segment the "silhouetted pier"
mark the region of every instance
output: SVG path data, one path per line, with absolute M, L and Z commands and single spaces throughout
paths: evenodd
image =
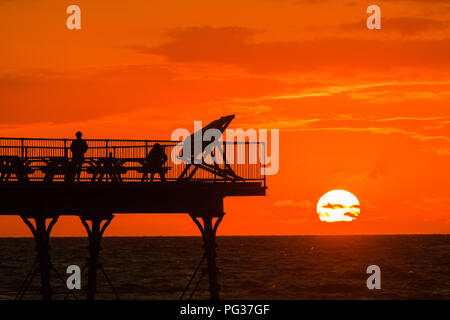
M 219 299 L 219 286 L 217 276 L 215 235 L 224 216 L 223 199 L 229 196 L 248 196 L 265 195 L 266 183 L 261 162 L 249 163 L 248 156 L 262 145 L 257 142 L 217 142 L 223 159 L 210 164 L 204 161 L 188 163 L 174 161 L 171 156 L 173 148 L 179 148 L 179 141 L 85 139 L 89 147 L 77 178 L 72 165 L 70 146 L 72 139 L 0 138 L 0 215 L 19 215 L 32 232 L 36 246 L 36 261 L 16 298 L 21 298 L 35 275 L 40 274 L 42 299 L 52 299 L 50 275 L 52 267 L 49 251 L 49 240 L 52 228 L 61 215 L 74 215 L 79 217 L 87 232 L 89 238 L 87 299 L 95 299 L 98 268 L 104 272 L 99 261 L 101 238 L 116 213 L 188 213 L 200 231 L 204 242 L 204 258 L 207 262 L 210 295 L 211 299 Z M 147 164 L 147 155 L 157 143 L 161 145 L 168 160 L 162 165 L 165 181 L 158 175 L 149 180 L 150 169 Z M 209 124 L 223 132 L 232 119 L 224 117 Z M 192 152 L 191 161 L 199 155 Z M 238 161 L 239 156 L 245 159 Z

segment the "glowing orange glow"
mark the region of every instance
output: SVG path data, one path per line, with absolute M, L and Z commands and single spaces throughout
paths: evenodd
M 227 114 L 237 115 L 230 128 L 280 129 L 280 172 L 267 180 L 268 189 L 265 197 L 226 197 L 224 205 L 227 214 L 218 231 L 220 235 L 450 233 L 450 107 L 450 1 L 381 1 L 382 30 L 368 30 L 365 25 L 367 1 L 300 0 L 240 1 L 131 0 L 125 1 L 75 1 L 81 8 L 81 30 L 67 30 L 65 9 L 71 2 L 49 0 L 33 1 L 0 1 L 0 137 L 72 137 L 79 129 L 85 138 L 170 139 L 173 129 L 186 128 L 192 132 L 194 120 L 211 121 Z M 185 215 L 117 215 L 106 232 L 107 236 L 199 235 L 189 216 Z M 316 215 L 316 199 L 326 191 L 336 189 L 352 190 L 364 206 L 363 214 L 351 223 L 323 223 Z M 0 236 L 29 236 L 30 232 L 18 216 L 0 217 Z M 56 223 L 52 236 L 86 235 L 78 220 L 67 217 Z
M 351 221 L 355 220 L 358 216 L 360 212 L 359 203 L 358 199 L 351 193 L 347 191 L 343 190 L 332 190 L 321 197 L 318 202 L 317 207 L 317 212 L 319 216 L 320 220 L 328 222 L 345 221 Z

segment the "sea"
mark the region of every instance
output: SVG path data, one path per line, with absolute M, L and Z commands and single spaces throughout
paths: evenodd
M 450 235 L 390 235 L 354 236 L 217 236 L 217 264 L 219 269 L 220 299 L 273 299 L 277 300 L 318 299 L 450 299 Z M 120 299 L 179 299 L 185 290 L 184 299 L 189 298 L 196 300 L 209 298 L 207 275 L 201 278 L 203 265 L 187 290 L 185 289 L 203 254 L 201 237 L 105 237 L 102 242 L 101 263 L 106 275 L 99 271 L 97 299 L 117 299 L 107 280 L 107 276 Z M 34 242 L 33 238 L 0 238 L 0 299 L 14 299 L 35 259 Z M 66 290 L 67 266 L 76 264 L 82 269 L 86 262 L 88 238 L 51 238 L 51 259 L 56 271 L 51 271 L 51 280 L 55 299 L 86 299 L 83 290 Z M 367 273 L 367 267 L 376 264 L 380 269 L 381 289 L 367 289 L 367 279 L 372 275 Z M 40 299 L 38 274 L 22 297 L 27 300 Z M 83 271 L 81 279 L 82 286 L 87 285 L 87 270 Z

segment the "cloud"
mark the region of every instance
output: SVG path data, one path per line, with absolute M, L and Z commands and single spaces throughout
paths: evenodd
M 412 200 L 404 200 L 403 203 L 410 207 L 419 209 L 425 212 L 426 214 L 425 216 L 430 218 L 432 217 L 437 218 L 441 217 L 442 218 L 448 218 L 448 214 L 450 213 L 450 198 L 446 197 L 442 197 L 436 196 L 438 197 L 429 197 L 419 198 Z
M 172 93 L 166 89 L 173 80 L 173 73 L 167 69 L 155 66 L 118 66 L 104 69 L 79 71 L 72 74 L 47 74 L 43 75 L 41 71 L 24 74 L 8 74 L 0 75 L 0 117 L 4 123 L 12 123 L 67 122 L 88 120 L 119 113 L 134 111 L 159 100 L 171 101 Z
M 354 83 L 350 85 L 343 84 L 335 85 L 329 85 L 313 82 L 302 90 L 296 91 L 292 91 L 287 94 L 282 94 L 263 96 L 257 98 L 243 99 L 235 99 L 231 101 L 234 103 L 246 103 L 259 102 L 261 103 L 269 101 L 296 100 L 312 98 L 323 98 L 340 95 L 344 95 L 354 100 L 361 100 L 371 103 L 378 103 L 382 104 L 392 102 L 403 102 L 409 100 L 421 100 L 429 98 L 434 101 L 441 101 L 448 100 L 449 91 L 440 91 L 439 88 L 447 88 L 450 84 L 447 79 L 442 81 L 383 81 L 363 83 Z M 343 82 L 347 80 L 340 80 Z
M 314 40 L 278 42 L 274 41 L 258 42 L 254 41 L 254 36 L 258 34 L 257 30 L 240 27 L 217 27 L 206 26 L 200 27 L 179 28 L 168 33 L 169 39 L 166 43 L 153 47 L 133 46 L 129 48 L 139 53 L 145 54 L 160 55 L 173 62 L 194 63 L 203 62 L 233 65 L 254 73 L 289 73 L 308 72 L 320 70 L 330 72 L 337 68 L 339 70 L 346 68 L 377 71 L 404 68 L 435 68 L 439 70 L 448 70 L 450 66 L 450 39 L 436 40 L 380 40 L 340 38 L 314 39 Z
M 372 168 L 370 169 L 365 171 L 355 172 L 355 170 L 338 170 L 330 175 L 330 179 L 331 178 L 338 181 L 341 180 L 366 181 L 369 179 L 372 180 L 377 180 L 382 178 L 382 176 L 379 169 L 377 168 Z M 360 207 L 358 206 L 354 206 L 358 208 Z
M 431 212 L 433 211 L 435 212 L 441 210 L 441 211 L 450 212 L 450 198 L 448 197 L 423 197 L 425 198 L 410 200 L 405 200 L 404 203 L 410 206 L 421 209 Z
M 393 32 L 401 34 L 407 36 L 415 36 L 432 31 L 441 30 L 446 30 L 449 26 L 449 21 L 428 18 L 422 17 L 397 17 L 393 18 L 382 18 L 382 32 Z M 351 31 L 367 31 L 366 26 L 366 20 L 362 20 L 354 23 L 347 23 L 339 25 L 338 28 L 342 30 Z
M 431 150 L 437 154 L 441 156 L 443 156 L 450 155 L 450 148 L 432 148 Z
M 296 128 L 296 130 L 301 131 L 336 131 L 359 132 L 366 132 L 376 134 L 396 134 L 405 135 L 409 137 L 423 142 L 430 141 L 439 140 L 447 142 L 450 142 L 450 137 L 446 135 L 428 135 L 413 131 L 404 130 L 396 128 L 391 128 L 369 127 L 321 127 L 317 128 Z
M 314 207 L 314 205 L 311 201 L 307 200 L 298 201 L 290 200 L 280 200 L 275 202 L 274 201 L 274 206 L 281 207 L 293 207 L 306 208 L 310 208 Z
M 295 224 L 295 225 L 299 224 L 303 225 L 306 224 L 310 224 L 314 222 L 315 220 L 311 218 L 302 218 L 300 219 L 295 219 L 281 220 L 277 220 L 277 223 L 292 225 Z
M 351 212 L 346 212 L 345 211 L 344 216 L 347 216 L 351 218 L 357 218 L 358 216 L 359 215 Z
M 322 208 L 329 209 L 341 209 L 346 207 L 341 204 L 335 204 L 327 203 L 327 204 L 322 206 Z
M 321 4 L 326 2 L 329 0 L 296 0 L 295 3 L 296 4 L 300 5 L 311 4 Z
M 380 2 L 396 2 L 394 3 L 403 2 L 408 2 L 423 3 L 430 4 L 430 1 L 431 0 L 380 0 Z M 432 0 L 431 2 L 436 3 L 443 3 L 448 4 L 448 0 Z
M 283 118 L 279 115 L 277 120 L 258 119 L 259 123 L 240 123 L 245 127 L 270 128 L 282 129 L 285 131 L 302 131 L 306 132 L 323 131 L 341 131 L 366 133 L 388 135 L 392 134 L 399 135 L 403 135 L 415 140 L 423 142 L 442 142 L 446 143 L 450 142 L 450 138 L 448 132 L 447 118 L 443 116 L 427 117 L 397 117 L 387 118 L 383 117 L 379 118 L 375 117 L 344 117 L 338 116 L 330 118 L 296 118 L 292 116 L 288 118 Z M 372 171 L 365 174 L 372 178 L 379 177 L 379 172 Z
M 396 17 L 398 18 L 383 19 L 383 28 L 388 29 L 393 29 L 393 30 L 403 34 L 419 34 L 424 33 L 435 30 L 440 30 L 448 27 L 450 22 L 446 21 L 440 20 L 421 17 Z
M 138 111 L 148 111 L 143 115 L 146 119 L 160 122 L 162 116 L 172 119 L 176 124 L 177 118 L 186 118 L 186 112 L 194 119 L 202 119 L 209 115 L 216 117 L 223 112 L 223 108 L 219 108 L 217 101 L 236 99 L 249 99 L 285 90 L 285 83 L 276 79 L 231 75 L 219 80 L 205 77 L 180 78 L 176 72 L 166 65 L 126 65 L 122 66 L 112 66 L 90 70 L 75 70 L 72 74 L 36 71 L 23 74 L 0 74 L 0 118 L 3 125 L 49 122 L 55 123 L 81 121 L 103 118 L 118 114 L 133 114 Z M 264 104 L 245 106 L 239 103 L 228 103 L 227 110 L 232 110 L 237 113 L 254 117 L 270 111 L 272 107 Z
M 366 171 L 365 175 L 367 177 L 373 179 L 380 179 L 381 175 L 379 169 L 375 168 L 370 169 L 367 173 Z
M 448 0 L 431 0 L 433 1 L 427 0 L 380 0 L 378 1 L 382 3 L 385 2 L 396 2 L 394 3 L 402 2 L 406 2 L 423 3 L 430 4 L 430 2 L 437 3 L 441 3 L 448 4 Z M 336 0 L 295 0 L 295 3 L 300 4 L 320 4 L 334 1 Z M 359 2 L 365 4 L 363 5 L 367 5 L 367 1 L 359 1 Z M 357 4 L 357 1 L 351 1 L 353 2 L 349 2 L 352 4 L 356 2 Z
M 406 135 L 414 139 L 422 141 L 428 141 L 437 140 L 450 141 L 448 136 L 449 125 L 445 123 L 447 118 L 442 116 L 430 117 L 381 117 L 369 116 L 347 117 L 344 115 L 337 115 L 333 117 L 320 116 L 316 118 L 289 116 L 285 116 L 278 110 L 278 119 L 271 120 L 271 113 L 269 112 L 258 118 L 248 118 L 243 121 L 239 119 L 239 125 L 245 128 L 275 128 L 282 129 L 286 131 L 328 131 L 332 130 L 358 132 L 367 132 L 375 134 L 397 134 Z M 316 110 L 317 114 L 321 110 Z
M 443 99 L 442 95 L 438 93 L 432 92 L 412 92 L 390 91 L 376 91 L 374 92 L 361 92 L 349 93 L 349 97 L 353 99 L 364 100 L 370 103 L 378 103 L 397 102 L 401 102 L 407 100 L 428 100 L 426 101 L 434 100 L 438 100 Z

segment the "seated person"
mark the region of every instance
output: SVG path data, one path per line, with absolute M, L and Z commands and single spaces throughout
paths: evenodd
M 145 171 L 141 181 L 147 181 L 147 177 L 149 171 L 151 175 L 150 180 L 151 183 L 153 181 L 155 173 L 158 173 L 162 182 L 166 182 L 165 177 L 166 169 L 164 165 L 167 160 L 167 156 L 164 151 L 164 148 L 158 143 L 156 143 L 148 154 L 146 158 L 146 166 L 148 171 Z

